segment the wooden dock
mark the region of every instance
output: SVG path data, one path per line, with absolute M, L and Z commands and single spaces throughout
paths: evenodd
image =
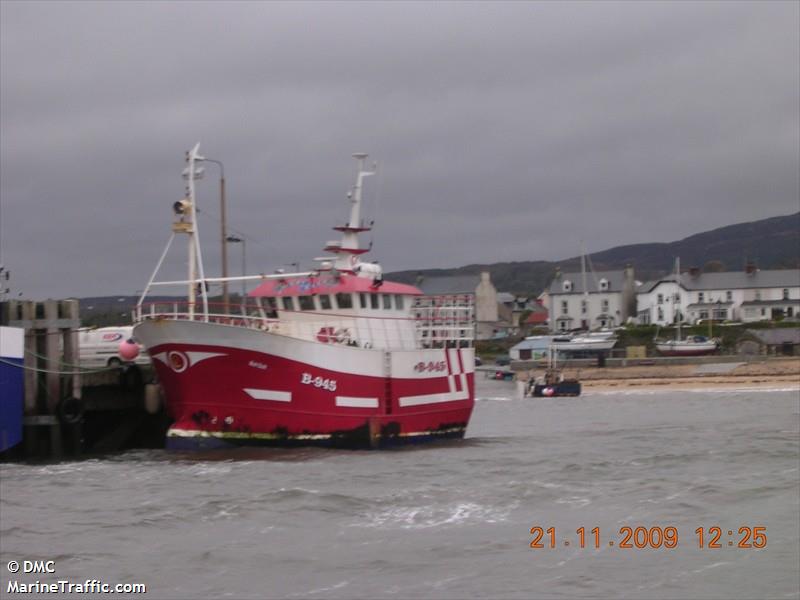
M 63 457 L 122 450 L 131 447 L 161 447 L 168 424 L 152 368 L 131 363 L 100 369 L 85 369 L 80 366 L 79 330 L 80 324 L 78 300 L 26 301 L 8 301 L 0 306 L 0 324 L 24 329 L 24 362 L 23 443 L 2 453 L 10 459 L 59 459 Z

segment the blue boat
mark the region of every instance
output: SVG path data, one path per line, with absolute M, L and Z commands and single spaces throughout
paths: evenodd
M 23 395 L 24 329 L 0 326 L 0 453 L 20 443 L 22 439 Z

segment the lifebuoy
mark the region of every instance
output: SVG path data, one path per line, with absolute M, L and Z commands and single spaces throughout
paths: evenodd
M 333 327 L 321 327 L 316 336 L 318 341 L 322 343 L 329 343 L 335 340 L 335 331 Z

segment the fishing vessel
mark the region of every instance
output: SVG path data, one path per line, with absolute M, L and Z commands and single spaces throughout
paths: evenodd
M 360 247 L 358 235 L 371 229 L 361 217 L 363 181 L 376 172 L 365 168 L 366 154 L 354 154 L 358 162 L 356 181 L 348 196 L 351 205 L 348 222 L 334 228 L 342 239 L 328 242 L 315 270 L 306 272 L 219 278 L 205 277 L 198 236 L 195 184 L 203 160 L 197 145 L 186 155 L 186 196 L 174 205 L 175 219 L 169 240 L 136 308 L 134 335 L 147 347 L 174 421 L 167 434 L 168 448 L 201 448 L 243 445 L 319 445 L 372 448 L 464 436 L 474 405 L 474 299 L 472 295 L 425 296 L 414 286 L 384 281 L 380 264 L 362 260 L 369 249 Z M 235 311 L 209 302 L 208 287 L 226 281 L 255 281 L 259 284 Z M 180 281 L 155 281 L 175 236 L 188 238 L 188 278 Z M 186 302 L 145 302 L 152 286 L 185 285 Z
M 579 380 L 565 378 L 562 371 L 557 364 L 557 350 L 551 345 L 548 350 L 547 361 L 547 367 L 543 375 L 530 380 L 525 391 L 525 395 L 535 397 L 579 396 L 581 393 L 581 384 Z

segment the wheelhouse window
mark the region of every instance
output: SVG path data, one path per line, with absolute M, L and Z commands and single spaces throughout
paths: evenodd
M 294 297 L 286 296 L 282 298 L 282 303 L 284 310 L 293 311 L 295 310 L 293 298 Z
M 383 306 L 384 309 L 390 310 L 392 306 L 391 299 L 391 295 L 387 294 L 383 294 L 382 296 Z
M 398 294 L 394 296 L 395 300 L 395 308 L 398 310 L 403 310 L 404 308 L 403 296 Z
M 372 309 L 379 309 L 379 298 L 377 294 L 372 293 L 371 295 L 370 293 L 370 304 Z
M 349 309 L 353 307 L 352 296 L 348 293 L 336 293 L 336 299 L 337 305 L 339 309 Z
M 325 310 L 329 310 L 332 308 L 332 304 L 331 300 L 330 295 L 326 294 L 319 295 L 321 309 Z
M 314 305 L 314 301 L 313 296 L 299 296 L 298 298 L 300 310 L 305 311 L 309 311 L 314 310 L 315 306 Z
M 266 303 L 267 309 L 273 311 L 277 309 L 277 302 L 275 297 L 266 297 L 264 299 Z
M 366 293 L 359 293 L 360 304 L 360 308 L 364 309 L 368 308 L 368 304 L 367 295 Z

